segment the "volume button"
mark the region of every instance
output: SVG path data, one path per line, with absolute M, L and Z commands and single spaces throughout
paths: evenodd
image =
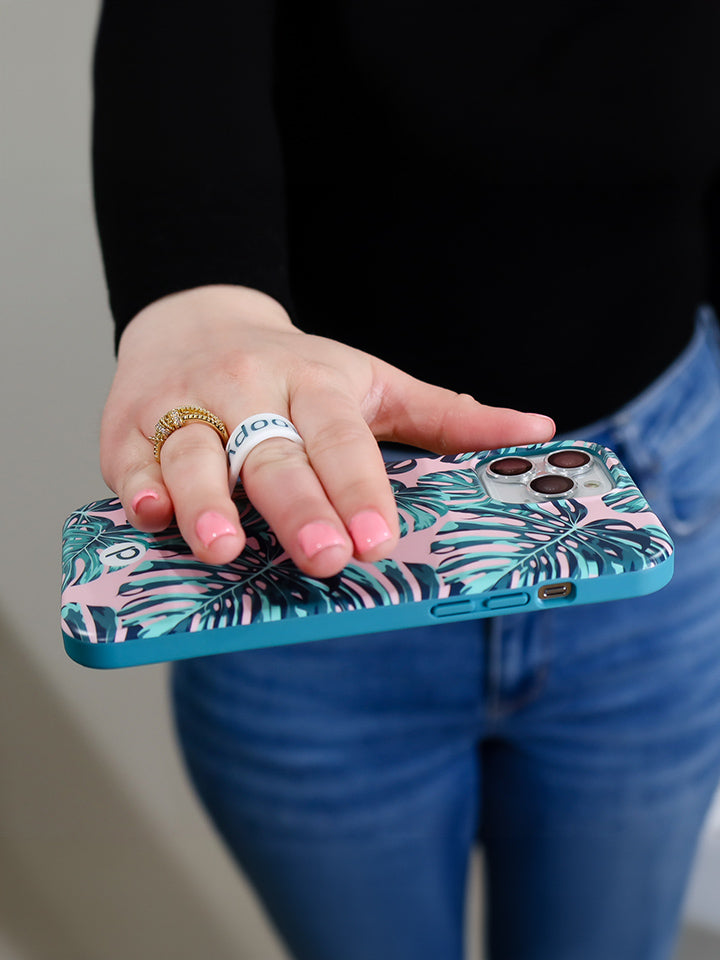
M 494 610 L 501 610 L 524 606 L 529 603 L 530 597 L 528 593 L 524 592 L 516 592 L 518 593 L 507 594 L 495 597 L 490 597 L 483 601 L 483 605 L 485 609 Z
M 452 601 L 447 601 L 437 604 L 430 609 L 431 615 L 438 618 L 442 618 L 460 616 L 473 613 L 476 608 L 475 603 L 471 600 L 456 600 Z

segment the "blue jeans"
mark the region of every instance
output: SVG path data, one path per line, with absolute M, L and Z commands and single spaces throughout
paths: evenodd
M 695 337 L 676 363 L 642 395 L 614 416 L 581 432 L 615 449 L 676 540 L 676 573 L 668 588 L 640 599 L 231 654 L 177 663 L 172 674 L 177 725 L 188 769 L 211 816 L 297 960 L 459 960 L 463 951 L 463 913 L 468 857 L 477 842 L 485 852 L 487 952 L 491 960 L 660 960 L 671 955 L 697 838 L 720 774 L 720 352 L 717 327 L 709 309 L 700 309 Z

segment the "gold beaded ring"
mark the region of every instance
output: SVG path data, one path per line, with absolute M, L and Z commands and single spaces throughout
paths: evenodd
M 147 438 L 154 446 L 154 458 L 160 463 L 160 454 L 163 444 L 171 434 L 187 424 L 196 422 L 204 423 L 213 428 L 221 438 L 224 445 L 228 440 L 228 431 L 222 420 L 205 408 L 190 406 L 171 409 L 159 419 L 155 427 L 155 432 L 153 436 Z

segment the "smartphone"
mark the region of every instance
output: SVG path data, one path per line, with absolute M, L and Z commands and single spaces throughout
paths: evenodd
M 261 647 L 411 627 L 458 619 L 469 619 L 625 598 L 650 593 L 666 585 L 673 573 L 673 541 L 613 451 L 589 441 L 553 442 L 449 456 L 421 454 L 385 463 L 400 515 L 401 537 L 392 557 L 375 563 L 350 562 L 337 576 L 319 580 L 300 572 L 238 485 L 234 497 L 247 538 L 247 545 L 235 562 L 219 567 L 200 562 L 190 551 L 174 525 L 157 535 L 140 532 L 129 524 L 118 499 L 98 500 L 72 513 L 63 527 L 62 631 L 67 654 L 82 665 L 100 668 L 130 666 Z

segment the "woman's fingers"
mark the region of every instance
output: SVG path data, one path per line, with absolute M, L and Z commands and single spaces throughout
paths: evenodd
M 160 453 L 163 479 L 174 506 L 176 520 L 181 533 L 195 555 L 203 561 L 218 564 L 229 562 L 237 557 L 245 543 L 245 536 L 240 523 L 237 509 L 229 495 L 227 477 L 227 460 L 223 444 L 213 429 L 201 423 L 193 423 L 179 428 L 165 440 Z
M 249 452 L 241 474 L 246 493 L 298 566 L 312 576 L 323 577 L 335 575 L 354 557 L 371 561 L 385 555 L 397 540 L 397 515 L 381 457 L 371 432 L 348 398 L 308 393 L 307 431 L 299 424 L 306 446 L 278 438 L 267 439 Z M 203 424 L 186 424 L 164 440 L 158 465 L 143 429 L 114 450 L 114 466 L 108 480 L 118 493 L 132 522 L 143 530 L 160 530 L 169 524 L 173 511 L 180 531 L 195 556 L 206 562 L 220 564 L 232 561 L 243 549 L 246 539 L 227 485 L 227 460 L 224 448 L 214 431 Z M 287 417 L 282 400 L 269 405 L 267 399 L 259 405 Z M 316 450 L 320 469 L 310 461 L 306 447 Z M 228 417 L 228 426 L 242 419 L 242 412 Z M 327 423 L 327 410 L 335 407 L 334 419 Z M 347 407 L 344 419 L 336 414 L 343 404 Z
M 382 386 L 372 391 L 366 400 L 364 412 L 378 438 L 406 443 L 445 454 L 541 442 L 551 439 L 555 432 L 555 425 L 552 419 L 541 414 L 525 413 L 509 408 L 488 406 L 477 401 L 468 394 L 461 394 L 420 381 L 378 360 L 378 379 Z
M 160 464 L 155 461 L 152 446 L 138 426 L 133 424 L 130 416 L 122 419 L 107 416 L 112 407 L 108 404 L 101 434 L 101 468 L 105 481 L 120 499 L 130 522 L 137 528 L 146 532 L 157 532 L 166 528 L 171 521 L 173 514 L 173 504 L 164 483 Z
M 389 553 L 397 542 L 399 534 L 395 503 L 376 441 L 352 399 L 345 392 L 299 391 L 292 404 L 291 418 L 303 438 L 305 447 L 283 440 L 267 440 L 252 450 L 243 466 L 241 477 L 248 496 L 273 529 L 299 567 L 318 576 L 327 576 L 339 572 L 353 557 L 365 561 L 377 560 Z
M 305 572 L 318 577 L 327 577 L 338 573 L 353 557 L 353 545 L 342 520 L 328 497 L 319 478 L 310 465 L 306 452 L 300 445 L 284 439 L 274 438 L 262 442 L 251 451 L 242 468 L 241 477 L 247 496 L 264 517 L 294 561 Z
M 332 388 L 319 393 L 299 392 L 293 400 L 292 413 L 306 438 L 309 459 L 352 538 L 355 554 L 361 560 L 375 560 L 387 555 L 397 542 L 399 531 L 396 506 L 381 454 L 372 431 L 362 416 L 357 403 L 341 389 Z
M 184 539 L 199 558 L 212 563 L 227 563 L 239 554 L 245 542 L 237 511 L 229 495 L 227 481 L 227 462 L 223 444 L 213 429 L 203 423 L 185 424 L 169 436 L 161 448 L 161 464 L 154 459 L 153 446 L 147 438 L 153 430 L 145 425 L 127 432 L 109 429 L 105 432 L 101 453 L 101 463 L 106 481 L 117 494 L 131 523 L 139 529 L 149 532 L 158 532 L 169 526 L 174 514 Z

